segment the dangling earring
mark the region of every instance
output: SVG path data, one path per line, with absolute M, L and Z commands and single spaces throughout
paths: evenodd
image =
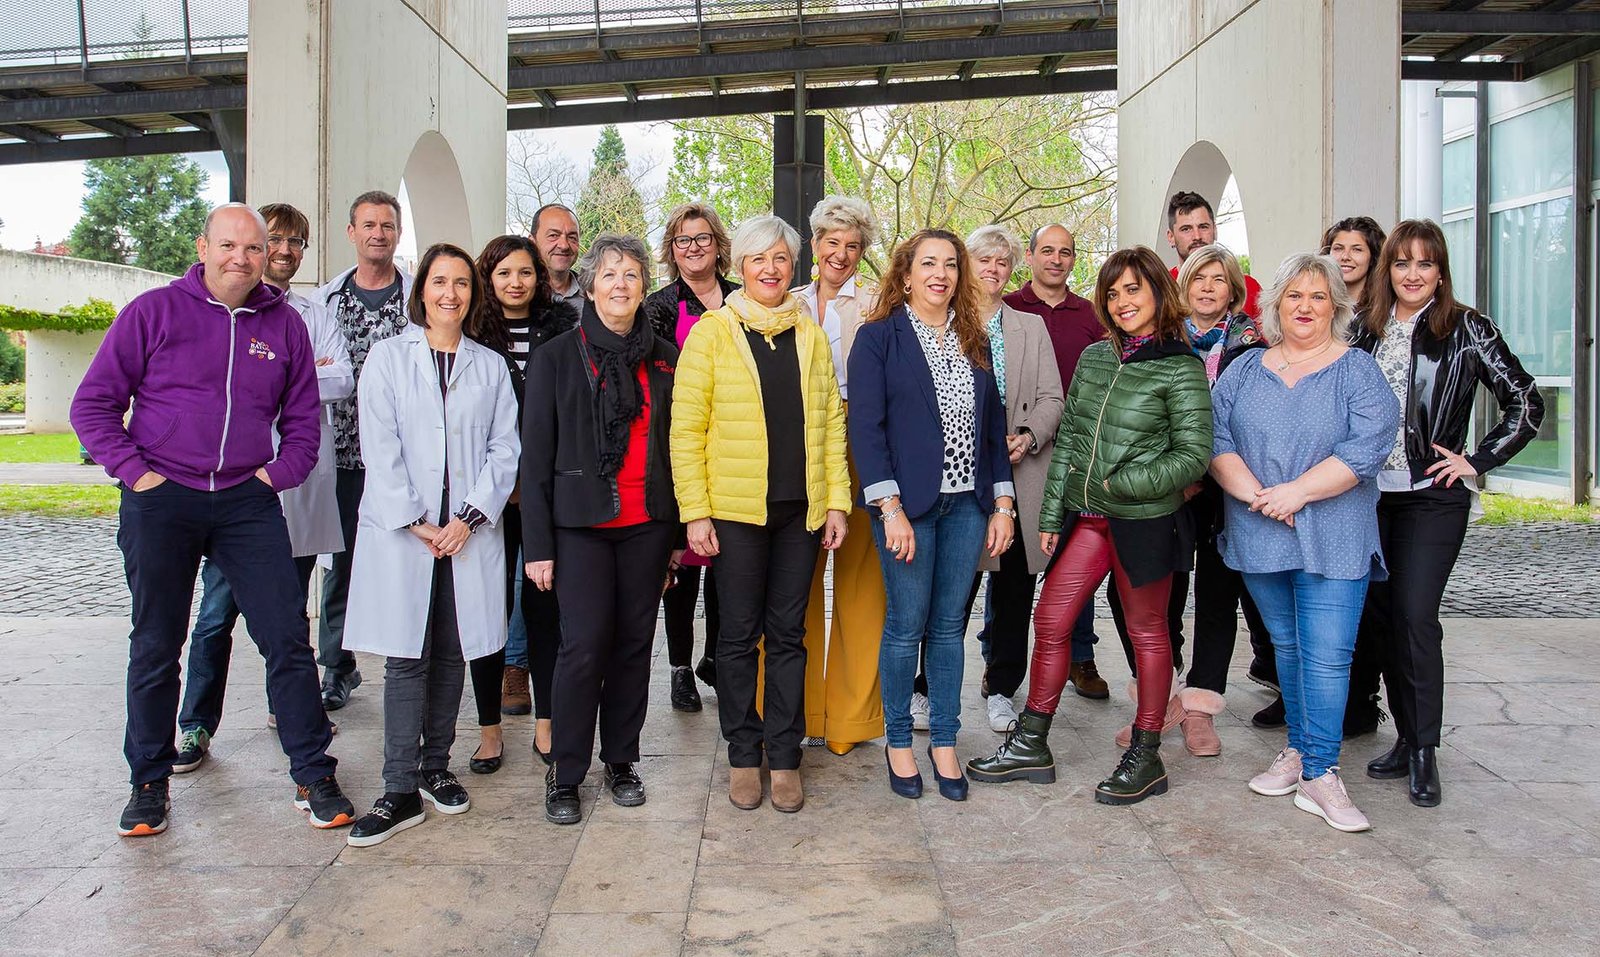
M 908 298 L 910 294 L 911 290 L 911 286 L 908 281 L 903 288 L 903 294 Z

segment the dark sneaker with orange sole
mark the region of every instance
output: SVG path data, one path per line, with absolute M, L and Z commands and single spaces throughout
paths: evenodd
M 163 832 L 167 826 L 167 813 L 170 805 L 168 779 L 164 778 L 160 780 L 133 787 L 130 799 L 121 816 L 118 829 L 119 835 L 126 837 L 151 836 Z
M 350 825 L 355 821 L 355 808 L 342 792 L 334 776 L 329 775 L 310 784 L 297 786 L 294 804 L 300 810 L 310 812 L 309 822 L 314 828 L 327 829 Z

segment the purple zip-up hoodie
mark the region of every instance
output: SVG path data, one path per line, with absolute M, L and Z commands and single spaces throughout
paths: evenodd
M 83 445 L 108 473 L 131 488 L 147 470 L 196 490 L 215 491 L 241 484 L 263 466 L 279 492 L 302 484 L 317 460 L 320 437 L 319 400 L 314 357 L 305 322 L 274 286 L 259 282 L 240 309 L 232 310 L 212 297 L 203 280 L 204 264 L 196 263 L 181 278 L 134 298 L 115 318 L 74 397 L 69 417 Z M 126 426 L 122 423 L 131 399 L 134 411 Z M 274 422 L 280 439 L 274 457 Z

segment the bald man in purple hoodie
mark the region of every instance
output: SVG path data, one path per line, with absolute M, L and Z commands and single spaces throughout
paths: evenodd
M 132 300 L 113 321 L 73 400 L 70 419 L 83 445 L 121 485 L 119 540 L 132 599 L 125 748 L 133 789 L 118 826 L 122 836 L 148 836 L 166 830 L 180 684 L 179 656 L 185 639 L 195 580 L 202 556 L 212 559 L 227 579 L 266 662 L 268 690 L 277 715 L 279 736 L 297 786 L 295 803 L 319 829 L 350 824 L 355 812 L 334 778 L 336 762 L 327 752 L 332 732 L 322 706 L 302 593 L 277 492 L 300 485 L 316 462 L 321 434 L 315 359 L 305 324 L 280 290 L 262 282 L 266 258 L 266 223 L 250 206 L 229 203 L 212 210 L 196 243 L 199 260 L 183 277 Z

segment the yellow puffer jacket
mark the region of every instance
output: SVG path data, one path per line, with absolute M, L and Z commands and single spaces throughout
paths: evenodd
M 767 523 L 768 440 L 756 365 L 746 336 L 733 312 L 725 307 L 705 313 L 687 336 L 676 368 L 670 434 L 671 463 L 682 522 L 708 517 L 751 524 Z M 808 531 L 821 527 L 829 510 L 850 511 L 851 503 L 845 424 L 828 338 L 819 325 L 803 317 L 795 326 L 804 405 Z

